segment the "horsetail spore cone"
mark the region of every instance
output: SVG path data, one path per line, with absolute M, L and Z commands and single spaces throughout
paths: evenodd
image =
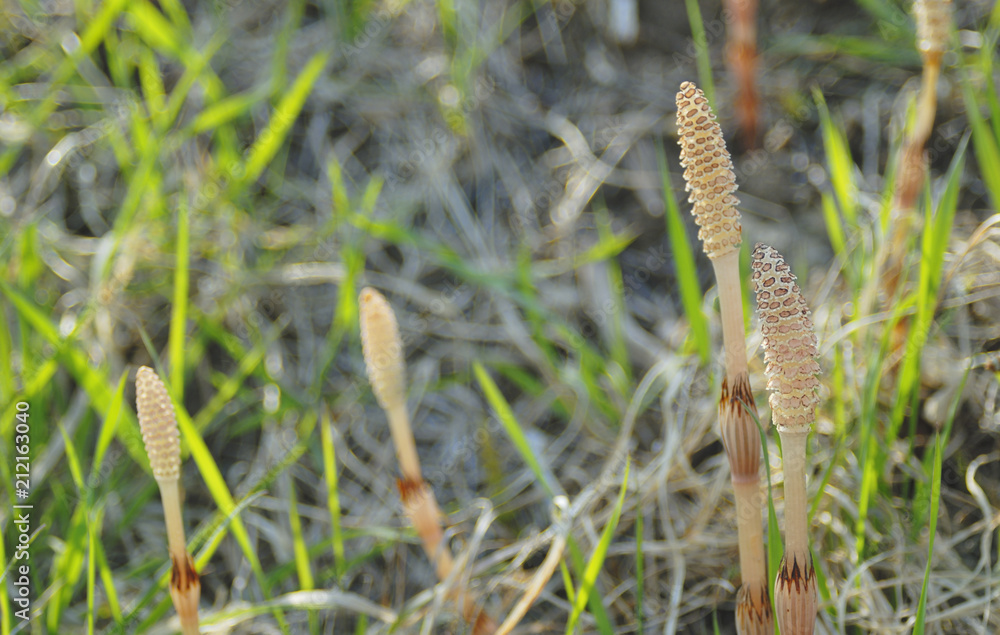
M 704 93 L 691 82 L 683 82 L 677 95 L 677 124 L 679 139 L 681 164 L 685 169 L 686 190 L 691 192 L 688 201 L 694 204 L 692 212 L 700 229 L 698 237 L 702 240 L 705 253 L 713 259 L 738 249 L 741 243 L 740 215 L 736 208 L 739 201 L 733 194 L 737 187 L 732 163 L 720 127 Z
M 765 362 L 773 421 L 778 431 L 808 431 L 815 418 L 815 409 L 820 401 L 816 391 L 819 385 L 818 374 L 820 370 L 818 362 L 817 340 L 811 319 L 811 313 L 789 268 L 780 254 L 770 247 L 758 242 L 752 256 L 752 274 L 761 324 Z
M 738 257 L 742 240 L 738 200 L 733 193 L 737 187 L 731 161 L 719 126 L 704 94 L 692 82 L 683 82 L 677 95 L 677 122 L 681 161 L 694 217 L 700 228 L 699 235 L 716 275 L 724 342 L 726 370 L 719 405 L 720 426 L 730 465 L 736 503 L 740 565 L 743 582 L 737 595 L 737 631 L 742 635 L 772 635 L 773 619 L 768 593 L 767 572 L 764 557 L 761 514 L 762 508 L 759 481 L 760 449 L 759 436 L 754 419 L 756 411 L 749 382 L 745 343 L 741 283 Z
M 179 617 L 183 635 L 197 635 L 199 631 L 198 607 L 200 595 L 200 579 L 186 547 L 181 510 L 179 489 L 180 453 L 179 433 L 174 409 L 165 385 L 151 368 L 143 366 L 138 370 L 136 378 L 136 401 L 140 428 L 152 471 L 160 489 L 167 531 L 168 547 L 172 562 L 170 594 Z
M 363 289 L 359 297 L 360 327 L 363 351 L 369 378 L 376 400 L 387 414 L 403 477 L 415 484 L 422 483 L 419 461 L 406 408 L 406 394 L 405 361 L 402 342 L 396 318 L 384 295 L 369 287 Z
M 924 56 L 933 55 L 939 56 L 947 50 L 952 16 L 952 0 L 915 0 L 913 8 L 916 20 L 918 40 L 918 48 Z
M 758 243 L 752 255 L 752 275 L 761 325 L 772 417 L 782 441 L 785 503 L 785 551 L 775 585 L 776 616 L 782 635 L 812 635 L 815 626 L 817 607 L 817 594 L 815 570 L 808 546 L 808 526 L 806 486 L 806 443 L 819 400 L 817 393 L 819 372 L 817 343 L 809 310 L 793 275 L 781 255 L 771 247 Z
M 158 482 L 178 479 L 180 467 L 180 451 L 179 432 L 172 403 L 163 383 L 151 368 L 144 366 L 137 371 L 136 384 L 138 417 L 143 440 L 154 476 Z

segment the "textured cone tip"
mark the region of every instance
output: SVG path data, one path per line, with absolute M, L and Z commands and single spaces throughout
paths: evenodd
M 816 391 L 820 383 L 817 376 L 819 372 L 817 343 L 809 310 L 793 275 L 781 255 L 771 247 L 758 243 L 753 252 L 751 261 L 752 275 L 765 352 L 765 371 L 768 378 L 767 388 L 771 391 L 769 399 L 774 423 L 779 431 L 808 428 L 815 419 L 815 409 L 820 399 Z
M 914 0 L 914 12 L 916 20 L 918 37 L 918 48 L 923 53 L 942 53 L 948 48 L 948 44 L 952 10 L 952 0 Z
M 405 403 L 405 366 L 402 343 L 396 318 L 389 303 L 381 293 L 369 287 L 363 289 L 359 297 L 361 339 L 368 376 L 376 398 L 383 409 L 387 410 Z
M 173 406 L 164 384 L 151 368 L 143 366 L 139 370 L 136 377 L 136 401 L 141 433 L 154 476 L 158 480 L 178 479 L 180 467 L 180 452 L 179 433 Z
M 816 577 L 810 556 L 807 562 L 799 562 L 795 557 L 790 564 L 787 555 L 782 559 L 775 585 L 775 617 L 782 635 L 811 635 L 814 631 L 818 606 Z
M 678 140 L 683 173 L 696 224 L 700 227 L 699 234 L 705 253 L 711 258 L 716 258 L 739 248 L 741 241 L 740 215 L 736 207 L 739 201 L 733 194 L 737 187 L 732 162 L 719 125 L 703 92 L 690 82 L 683 82 L 676 97 Z

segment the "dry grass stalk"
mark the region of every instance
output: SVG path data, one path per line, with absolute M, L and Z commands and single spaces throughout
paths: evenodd
M 151 368 L 143 366 L 138 371 L 136 378 L 136 398 L 138 417 L 144 443 L 153 473 L 160 489 L 167 529 L 168 547 L 172 562 L 170 594 L 181 623 L 181 630 L 184 635 L 197 635 L 199 631 L 198 607 L 200 594 L 200 578 L 187 551 L 182 518 L 179 487 L 180 459 L 179 433 L 173 406 L 164 384 Z
M 555 535 L 545 558 L 529 582 L 521 598 L 508 615 L 497 631 L 495 635 L 508 635 L 524 617 L 529 609 L 551 578 L 562 559 L 566 543 L 568 528 L 565 515 L 569 508 L 569 500 L 564 496 L 557 496 L 554 500 L 554 510 L 553 515 Z
M 718 124 L 702 91 L 690 82 L 683 82 L 677 95 L 677 125 L 686 187 L 705 252 L 712 261 L 718 285 L 725 351 L 726 369 L 719 406 L 720 426 L 730 465 L 736 501 L 741 575 L 744 582 L 737 595 L 737 629 L 742 635 L 773 633 L 773 621 L 764 555 L 762 529 L 762 501 L 759 482 L 760 450 L 759 434 L 754 419 L 756 412 L 748 377 L 739 262 L 739 249 L 742 241 L 738 199 L 733 195 L 736 185 L 731 160 Z
M 429 558 L 434 563 L 439 580 L 446 580 L 454 567 L 454 561 L 445 541 L 441 523 L 442 515 L 433 492 L 423 480 L 409 417 L 406 407 L 405 361 L 402 341 L 394 312 L 384 296 L 375 289 L 366 286 L 359 296 L 361 340 L 368 374 L 377 402 L 387 414 L 402 476 L 398 485 L 403 506 L 415 529 Z M 465 592 L 455 591 L 452 595 L 459 601 L 463 616 L 471 625 L 474 635 L 488 635 L 495 632 L 497 626 L 490 617 L 476 605 L 475 599 Z
M 785 550 L 775 587 L 776 618 L 782 635 L 811 635 L 815 626 L 817 606 L 815 571 L 808 545 L 808 503 L 806 493 L 806 443 L 819 400 L 817 393 L 819 369 L 817 343 L 809 311 L 795 278 L 779 252 L 758 242 L 752 256 L 752 274 L 761 326 L 773 421 L 781 437 L 784 474 L 785 516 Z

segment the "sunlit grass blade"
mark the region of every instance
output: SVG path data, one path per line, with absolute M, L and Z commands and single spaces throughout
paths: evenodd
M 162 74 L 157 64 L 155 55 L 151 49 L 143 47 L 139 62 L 139 77 L 143 92 L 146 96 L 146 107 L 153 122 L 162 129 L 162 119 L 165 113 L 165 99 L 164 86 L 162 80 Z
M 58 589 L 48 603 L 46 609 L 46 625 L 50 632 L 59 632 L 62 615 L 69 603 L 85 570 L 83 564 L 86 556 L 89 532 L 88 523 L 88 512 L 85 499 L 81 496 L 77 501 L 70 523 L 70 529 L 65 539 L 62 551 L 56 558 L 51 571 L 51 585 Z M 83 493 L 84 485 L 79 459 L 71 440 L 63 428 L 59 426 L 64 444 L 67 463 L 71 477 L 78 492 Z
M 830 180 L 840 209 L 852 231 L 857 229 L 856 186 L 854 180 L 854 163 L 841 126 L 834 125 L 822 93 L 818 88 L 814 88 L 813 93 L 818 109 Z
M 552 498 L 556 495 L 556 491 L 550 482 L 547 470 L 543 469 L 534 452 L 512 410 L 492 378 L 482 365 L 477 361 L 472 365 L 475 375 L 485 395 L 488 402 L 513 443 L 515 448 L 533 473 L 548 497 Z
M 99 540 L 98 536 L 103 519 L 103 506 L 99 506 L 88 514 L 87 526 L 88 532 L 87 563 L 86 593 L 87 607 L 87 613 L 86 622 L 88 635 L 93 635 L 95 626 L 96 610 L 96 589 L 97 553 Z
M 699 79 L 699 85 L 707 98 L 710 106 L 715 110 L 717 105 L 715 101 L 714 83 L 712 76 L 712 69 L 707 37 L 700 8 L 697 0 L 685 0 L 686 8 L 694 46 L 696 53 L 696 61 Z
M 321 52 L 314 55 L 306 64 L 301 72 L 273 112 L 268 125 L 251 146 L 243 171 L 242 179 L 237 183 L 242 187 L 257 180 L 283 144 L 315 83 L 319 77 L 329 57 L 329 53 Z
M 618 525 L 624 501 L 628 483 L 630 460 L 626 460 L 622 484 L 615 507 L 587 564 L 573 604 L 573 609 L 569 617 L 565 631 L 567 635 L 574 633 L 580 617 L 586 605 L 597 578 L 603 566 L 611 540 Z
M 282 27 L 280 31 L 275 38 L 274 52 L 271 63 L 271 81 L 269 87 L 273 94 L 279 94 L 283 93 L 287 83 L 287 64 L 289 47 L 294 34 L 302 19 L 305 8 L 305 0 L 292 0 L 288 5 Z
M 248 115 L 252 108 L 262 101 L 266 94 L 262 91 L 254 91 L 249 93 L 241 93 L 227 97 L 207 106 L 198 113 L 187 127 L 187 133 L 192 134 L 197 134 L 208 131 L 212 131 L 222 126 Z
M 179 60 L 183 57 L 183 51 L 186 41 L 156 7 L 144 0 L 131 0 L 127 12 L 131 23 L 140 36 L 150 48 Z
M 768 570 L 768 588 L 773 590 L 780 567 L 781 560 L 784 552 L 784 548 L 774 505 L 772 475 L 771 475 L 767 433 L 755 412 L 751 410 L 750 413 L 759 432 L 764 460 L 762 462 L 765 468 L 767 496 L 767 548 Z M 780 438 L 776 437 L 776 441 L 780 449 Z M 770 599 L 773 606 L 773 595 Z M 774 630 L 777 634 L 777 625 Z
M 922 463 L 925 479 L 918 481 L 914 497 L 911 537 L 915 540 L 922 532 L 924 524 L 928 519 L 928 514 L 933 513 L 932 506 L 928 504 L 928 490 L 932 488 L 935 483 L 934 477 L 935 471 L 940 472 L 942 457 L 935 452 L 934 454 L 928 453 L 924 456 Z M 946 446 L 950 439 L 952 429 L 959 407 L 962 402 L 962 396 L 971 367 L 967 365 L 961 380 L 951 401 L 945 421 L 936 439 L 942 447 Z M 933 503 L 939 498 L 935 495 Z
M 644 581 L 643 530 L 643 514 L 641 504 L 636 504 L 636 524 L 635 528 L 636 544 L 636 552 L 635 556 L 636 568 L 636 606 L 635 610 L 637 630 L 638 633 L 643 633 L 645 624 L 644 613 L 644 591 L 645 593 Z
M 32 129 L 38 128 L 55 110 L 59 105 L 60 88 L 71 76 L 78 61 L 91 54 L 112 29 L 112 25 L 126 6 L 128 0 L 108 0 L 87 25 L 79 39 L 67 38 L 66 42 L 73 42 L 77 45 L 71 48 L 68 55 L 62 59 L 52 74 L 51 87 L 43 101 L 36 107 L 31 110 L 28 122 Z M 0 156 L 0 174 L 8 174 L 25 142 L 22 141 L 7 144 Z
M 913 631 L 914 635 L 923 635 L 925 631 L 927 600 L 927 594 L 933 563 L 933 556 L 940 499 L 942 468 L 943 437 L 939 434 L 935 441 L 933 465 L 933 472 L 931 476 L 931 488 L 929 500 L 930 509 L 928 519 L 928 547 L 927 562 L 921 588 L 920 596 L 916 612 L 916 619 Z
M 861 406 L 856 436 L 861 439 L 860 447 L 856 450 L 861 471 L 858 495 L 858 511 L 854 526 L 855 542 L 855 557 L 861 558 L 866 541 L 866 527 L 871 499 L 879 483 L 880 448 L 879 443 L 881 436 L 877 430 L 878 416 L 878 399 L 883 369 L 880 364 L 874 363 L 868 365 L 862 389 Z M 884 360 L 888 354 L 892 330 L 913 303 L 909 302 L 898 306 L 883 331 L 879 346 L 878 354 L 875 359 Z
M 105 372 L 90 365 L 87 355 L 77 348 L 77 344 L 69 340 L 64 340 L 39 307 L 19 290 L 0 280 L 0 291 L 30 327 L 57 350 L 56 357 L 87 393 L 93 408 L 98 412 L 110 412 L 113 396 L 109 388 L 110 382 Z M 117 429 L 118 437 L 135 461 L 142 466 L 148 466 L 135 417 L 131 410 L 125 408 Z
M 301 518 L 298 511 L 298 504 L 293 477 L 289 479 L 289 490 L 288 509 L 289 523 L 292 534 L 292 539 L 297 578 L 299 583 L 298 588 L 304 591 L 315 589 L 315 584 L 307 546 L 303 535 Z M 310 627 L 310 632 L 314 634 L 318 632 L 317 616 L 315 610 L 309 610 L 308 618 Z
M 112 617 L 116 624 L 121 624 L 123 620 L 121 607 L 121 603 L 118 597 L 112 570 L 108 562 L 100 537 L 100 523 L 98 523 L 98 539 L 95 543 L 95 557 L 97 561 L 100 577 L 104 591 L 106 600 Z
M 893 407 L 888 438 L 894 438 L 899 430 L 919 378 L 920 362 L 923 347 L 929 335 L 936 309 L 938 292 L 943 274 L 944 255 L 947 249 L 957 205 L 961 176 L 964 166 L 964 155 L 968 140 L 967 134 L 960 144 L 952 160 L 946 180 L 947 185 L 939 203 L 935 214 L 931 215 L 932 203 L 928 197 L 922 242 L 918 287 L 916 298 L 916 316 L 909 326 L 899 378 L 897 396 Z
M 111 401 L 108 409 L 103 417 L 91 464 L 91 479 L 96 480 L 98 476 L 104 456 L 114 437 L 115 432 L 124 411 L 125 395 L 125 388 L 128 377 L 128 373 L 123 373 Z
M 657 138 L 656 152 L 663 190 L 668 237 L 671 245 L 674 266 L 683 308 L 691 329 L 691 336 L 703 364 L 708 364 L 711 354 L 710 333 L 707 320 L 701 308 L 703 293 L 698 280 L 696 264 L 693 251 L 688 241 L 685 226 L 672 187 L 670 173 L 662 140 Z
M 473 365 L 473 370 L 487 399 L 518 452 L 532 471 L 549 500 L 553 499 L 556 493 L 556 487 L 549 480 L 548 473 L 540 464 L 510 406 L 484 367 L 477 360 Z M 599 594 L 595 590 L 590 596 L 589 607 L 597 623 L 598 629 L 603 635 L 611 635 L 613 629 Z M 571 535 L 566 538 L 574 568 L 579 575 L 583 575 L 584 567 L 583 553 Z
M 339 498 L 339 488 L 333 436 L 331 430 L 332 422 L 328 411 L 324 409 L 320 423 L 322 449 L 324 472 L 327 488 L 327 500 L 331 521 L 332 530 L 331 535 L 331 544 L 334 556 L 334 568 L 338 579 L 345 573 L 346 565 L 344 542 L 341 523 L 341 512 Z
M 973 146 L 978 165 L 985 185 L 989 193 L 993 208 L 997 210 L 1000 205 L 1000 147 L 991 127 L 987 124 L 980 112 L 980 103 L 977 97 L 977 88 L 973 86 L 967 72 L 962 71 L 960 82 L 965 104 L 965 109 L 972 132 Z
M 178 427 L 194 461 L 218 509 L 225 514 L 230 514 L 236 509 L 236 504 L 218 466 L 207 445 L 184 408 L 175 406 Z M 271 596 L 270 585 L 260 563 L 256 550 L 253 546 L 241 518 L 233 515 L 231 523 L 232 534 L 249 563 L 254 576 L 261 588 L 262 595 L 268 600 Z M 288 631 L 283 616 L 275 615 L 284 633 Z
M 178 197 L 177 226 L 174 279 L 174 288 L 169 335 L 169 344 L 171 367 L 170 381 L 175 393 L 175 397 L 179 403 L 183 403 L 184 387 L 187 312 L 188 306 L 190 247 L 189 207 L 183 197 Z

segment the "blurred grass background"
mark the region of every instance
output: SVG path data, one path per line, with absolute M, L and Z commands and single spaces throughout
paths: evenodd
M 921 78 L 909 2 L 763 2 L 759 19 L 761 135 L 754 147 L 738 141 L 732 111 L 734 84 L 723 66 L 727 15 L 718 2 L 640 2 L 634 43 L 616 20 L 627 0 L 361 1 L 6 0 L 0 16 L 0 453 L 12 458 L 16 402 L 28 401 L 31 415 L 32 622 L 23 624 L 5 592 L 0 598 L 0 633 L 175 633 L 162 512 L 134 416 L 134 372 L 140 364 L 154 365 L 189 415 L 181 414 L 186 524 L 201 574 L 204 633 L 462 633 L 468 628 L 435 590 L 436 580 L 398 503 L 389 430 L 366 382 L 357 328 L 357 293 L 367 284 L 386 292 L 400 319 L 409 365 L 411 410 L 424 472 L 449 519 L 451 547 L 467 561 L 464 576 L 496 617 L 509 611 L 561 525 L 552 520 L 554 495 L 570 496 L 569 531 L 576 548 L 519 628 L 524 633 L 732 633 L 737 550 L 729 474 L 715 419 L 721 340 L 710 267 L 699 249 L 679 176 L 673 98 L 681 80 L 709 78 L 740 183 L 745 245 L 764 240 L 787 255 L 806 292 L 820 336 L 825 400 L 810 448 L 813 545 L 821 581 L 820 633 L 991 633 L 999 630 L 1000 381 L 986 366 L 1000 332 L 1000 102 L 996 68 L 999 5 L 972 1 L 956 6 L 953 49 L 945 58 L 934 132 L 928 145 L 930 176 L 906 250 L 904 283 L 888 298 L 878 273 L 891 226 L 895 160 Z M 13 459 L 0 463 L 0 557 L 11 589 Z M 782 516 L 779 453 L 768 433 L 769 480 L 775 487 L 773 518 Z M 760 358 L 750 362 L 759 405 L 766 405 Z

